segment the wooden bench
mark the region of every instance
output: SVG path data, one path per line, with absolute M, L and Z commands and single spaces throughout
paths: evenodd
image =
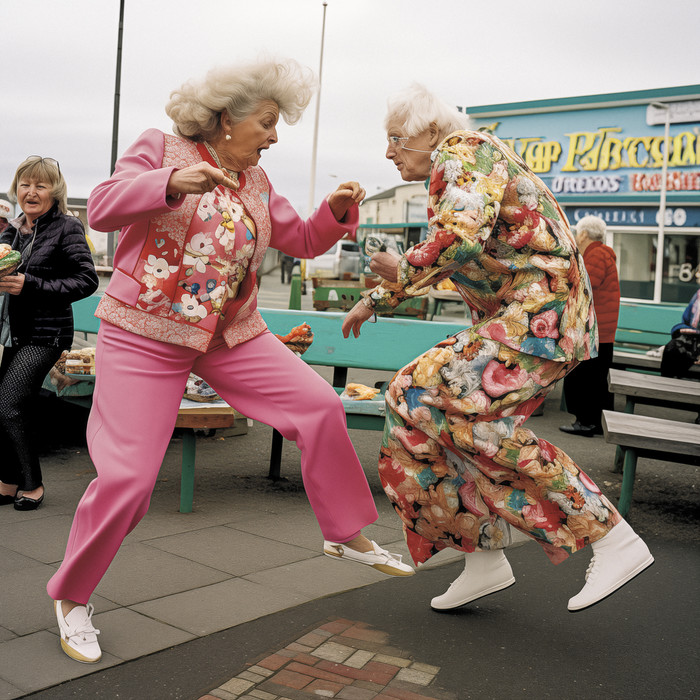
M 360 338 L 344 339 L 340 330 L 345 313 L 275 309 L 259 309 L 271 331 L 285 336 L 292 328 L 305 322 L 309 323 L 314 333 L 314 341 L 303 357 L 307 364 L 334 367 L 332 385 L 341 393 L 347 382 L 348 369 L 353 368 L 383 371 L 396 371 L 436 343 L 463 329 L 465 325 L 393 318 L 380 318 L 377 324 L 365 323 Z M 175 427 L 184 428 L 180 499 L 180 511 L 184 513 L 192 510 L 196 448 L 195 430 L 233 426 L 233 410 L 229 407 L 218 412 L 208 410 L 203 406 L 200 416 L 190 411 L 180 411 Z M 384 430 L 384 396 L 381 394 L 373 401 L 343 401 L 349 428 L 373 430 Z M 99 320 L 93 315 L 100 297 L 95 295 L 74 304 L 75 333 L 96 334 L 99 328 Z M 90 408 L 94 382 L 88 380 L 71 385 L 59 392 L 45 382 L 44 388 L 56 393 L 60 398 Z M 274 430 L 270 464 L 270 478 L 279 480 L 282 444 L 282 436 Z
M 700 383 L 689 380 L 684 380 L 615 369 L 610 369 L 608 383 L 610 392 L 625 397 L 625 413 L 633 414 L 636 404 L 641 404 L 665 407 L 696 412 L 700 410 Z M 623 452 L 619 446 L 616 454 L 614 472 L 623 472 Z
M 608 385 L 611 392 L 625 397 L 626 405 L 624 409 L 626 413 L 634 413 L 635 404 L 643 404 L 659 406 L 691 411 L 700 411 L 700 384 L 696 381 L 641 374 L 612 368 L 609 373 Z
M 349 369 L 364 369 L 395 372 L 437 343 L 464 329 L 466 324 L 443 323 L 420 320 L 380 317 L 376 324 L 366 322 L 362 327 L 360 337 L 342 338 L 341 326 L 346 314 L 318 311 L 306 311 L 262 308 L 261 313 L 271 331 L 284 336 L 294 327 L 307 322 L 314 334 L 314 341 L 301 358 L 310 365 L 333 367 L 332 385 L 340 395 L 347 383 Z M 383 431 L 385 410 L 384 396 L 381 392 L 374 400 L 368 401 L 343 400 L 348 428 Z M 278 432 L 274 430 L 271 452 L 269 478 L 280 479 L 280 466 L 283 438 Z
M 603 411 L 603 428 L 606 441 L 619 446 L 623 453 L 623 480 L 618 506 L 621 515 L 626 516 L 630 508 L 636 472 L 637 460 L 640 456 L 663 461 L 684 463 L 700 466 L 700 425 L 632 414 L 609 411 Z
M 211 407 L 203 404 L 201 408 L 189 408 L 178 412 L 175 427 L 183 430 L 180 500 L 180 512 L 187 513 L 192 511 L 194 487 L 194 473 L 196 454 L 196 432 L 202 430 L 210 430 L 233 427 L 236 419 L 234 409 L 227 406 Z M 101 321 L 93 315 L 102 296 L 97 294 L 73 303 L 74 329 L 78 340 L 81 334 L 86 344 L 95 346 L 96 338 L 89 342 L 89 335 L 96 336 Z M 54 393 L 61 399 L 87 409 L 91 408 L 94 383 L 94 376 L 59 390 L 46 379 L 42 388 L 50 393 Z M 83 345 L 79 341 L 74 345 Z

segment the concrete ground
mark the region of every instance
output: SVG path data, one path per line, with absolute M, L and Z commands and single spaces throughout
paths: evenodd
M 651 546 L 657 564 L 618 593 L 587 612 L 568 614 L 565 601 L 581 588 L 590 552 L 583 552 L 554 568 L 533 542 L 512 550 L 509 556 L 519 584 L 452 613 L 434 613 L 427 604 L 461 571 L 460 557 L 446 551 L 411 579 L 390 579 L 370 569 L 320 556 L 322 538 L 301 486 L 298 450 L 286 442 L 282 462 L 283 483 L 266 480 L 272 429 L 256 422 L 240 436 L 229 430 L 198 439 L 194 513 L 179 514 L 179 474 L 182 442 L 177 433 L 170 444 L 148 515 L 129 536 L 93 597 L 104 658 L 98 665 L 78 665 L 61 652 L 46 582 L 60 563 L 75 506 L 94 473 L 84 443 L 84 412 L 45 400 L 37 413 L 47 500 L 38 511 L 24 513 L 0 507 L 0 697 L 153 699 L 244 698 L 441 698 L 667 698 L 694 697 L 698 690 L 696 630 L 698 626 L 698 468 L 641 459 L 629 521 Z M 619 495 L 621 475 L 610 472 L 615 450 L 600 438 L 575 438 L 556 429 L 572 417 L 560 412 L 558 390 L 546 401 L 544 414 L 527 423 L 539 435 L 564 448 L 615 501 Z M 366 533 L 381 544 L 407 555 L 398 521 L 381 490 L 376 469 L 380 432 L 350 431 L 381 515 Z M 289 291 L 275 271 L 263 279 L 260 306 L 286 307 Z M 348 380 L 372 384 L 386 375 L 357 371 Z M 656 414 L 691 421 L 693 414 L 649 409 Z M 446 307 L 451 320 L 462 318 L 461 309 Z M 311 294 L 302 296 L 302 308 L 311 308 Z

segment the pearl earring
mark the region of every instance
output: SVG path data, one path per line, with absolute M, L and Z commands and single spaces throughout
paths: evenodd
M 225 136 L 225 140 L 230 141 L 231 139 L 232 138 L 230 134 L 226 134 Z

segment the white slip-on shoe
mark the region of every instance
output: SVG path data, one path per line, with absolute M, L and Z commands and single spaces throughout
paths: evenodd
M 409 566 L 403 563 L 401 555 L 388 552 L 380 547 L 372 540 L 373 552 L 360 552 L 352 549 L 341 543 L 336 543 L 324 540 L 324 555 L 364 564 L 386 574 L 393 576 L 411 576 L 416 572 Z
M 627 522 L 623 519 L 602 538 L 592 544 L 593 556 L 586 572 L 586 583 L 581 591 L 568 602 L 568 611 L 577 611 L 588 607 L 602 600 L 627 583 L 653 563 L 654 559 L 645 543 L 634 531 Z
M 445 593 L 431 600 L 431 608 L 438 610 L 445 610 L 457 608 L 480 598 L 504 589 L 514 584 L 515 580 L 512 570 L 503 550 L 495 550 L 470 553 L 465 555 L 465 568 L 458 578 L 453 582 Z
M 60 632 L 61 646 L 64 652 L 71 658 L 82 663 L 97 663 L 103 656 L 96 636 L 101 632 L 92 625 L 91 618 L 95 607 L 89 603 L 85 606 L 80 605 L 74 608 L 64 617 L 62 610 L 61 600 L 55 600 L 54 606 Z

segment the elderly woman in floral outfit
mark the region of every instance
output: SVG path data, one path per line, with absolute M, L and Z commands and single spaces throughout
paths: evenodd
M 410 551 L 416 563 L 424 562 L 446 546 L 465 552 L 465 570 L 446 592 L 431 601 L 433 609 L 451 609 L 512 585 L 516 581 L 504 553 L 516 530 L 536 540 L 555 564 L 590 543 L 594 552 L 583 589 L 568 602 L 569 611 L 584 609 L 609 595 L 654 562 L 649 550 L 591 479 L 562 450 L 535 435 L 524 423 L 558 382 L 579 363 L 596 355 L 597 331 L 589 281 L 566 217 L 545 185 L 510 148 L 490 134 L 464 130 L 465 118 L 417 84 L 390 102 L 386 125 L 389 145 L 385 156 L 394 162 L 405 182 L 429 178 L 428 237 L 399 258 L 387 252 L 375 253 L 370 267 L 385 280 L 364 296 L 345 318 L 343 333 L 358 335 L 362 324 L 377 311 L 390 310 L 407 298 L 427 293 L 430 287 L 449 277 L 472 310 L 473 325 L 424 353 L 397 373 L 386 391 L 387 419 L 379 467 L 384 488 L 402 520 Z

